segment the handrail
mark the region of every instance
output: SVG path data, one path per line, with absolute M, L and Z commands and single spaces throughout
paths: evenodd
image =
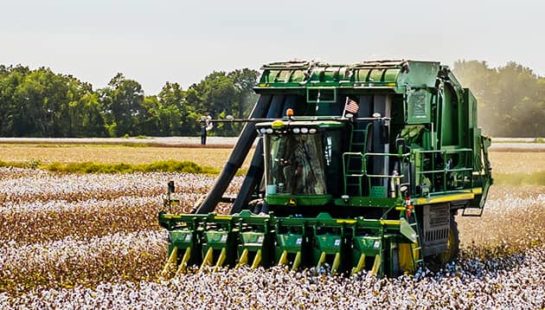
M 353 152 L 343 152 L 343 172 L 347 174 L 347 158 L 351 156 L 361 159 L 361 174 L 355 175 L 345 175 L 350 177 L 358 177 L 361 184 L 361 179 L 367 178 L 370 191 L 371 185 L 371 179 L 389 179 L 397 183 L 406 176 L 402 174 L 369 174 L 367 170 L 367 166 L 368 158 L 374 156 L 391 157 L 403 159 L 408 159 L 411 155 L 411 153 L 375 153 L 367 152 L 369 153 Z M 345 183 L 345 193 L 347 188 Z M 396 196 L 400 195 L 396 191 Z
M 456 169 L 452 169 L 434 170 L 425 170 L 416 172 L 419 174 L 430 173 L 439 173 L 447 171 L 448 172 L 454 172 L 469 171 L 473 171 L 473 168 L 454 168 Z
M 415 150 L 415 152 L 427 154 L 428 153 L 446 153 L 444 154 L 463 152 L 472 152 L 473 150 L 474 149 L 466 148 L 460 148 L 456 149 L 449 149 L 431 150 Z
M 398 158 L 408 157 L 412 154 L 410 153 L 406 153 L 402 154 L 396 153 L 375 153 L 370 152 L 362 154 L 365 156 L 377 156 L 400 157 Z
M 406 176 L 402 175 L 380 175 L 366 174 L 365 176 L 373 178 L 389 178 L 400 179 Z
M 402 160 L 405 160 L 413 156 L 422 155 L 420 160 L 422 164 L 421 167 L 424 167 L 423 162 L 426 159 L 432 159 L 432 170 L 422 170 L 416 171 L 416 175 L 435 174 L 442 174 L 443 181 L 442 188 L 442 192 L 450 192 L 447 188 L 447 174 L 454 172 L 460 172 L 464 175 L 473 171 L 473 168 L 470 163 L 463 162 L 455 168 L 450 168 L 445 163 L 443 169 L 435 169 L 435 160 L 433 154 L 439 154 L 442 156 L 456 154 L 470 154 L 474 151 L 469 148 L 459 148 L 457 149 L 425 150 L 413 150 L 409 153 L 379 153 L 343 152 L 343 170 L 345 174 L 347 171 L 347 158 L 351 156 L 362 160 L 362 167 L 361 174 L 355 175 L 352 177 L 365 178 L 369 181 L 369 185 L 371 179 L 388 179 L 393 180 L 396 182 L 406 177 L 405 175 L 383 174 L 370 174 L 367 170 L 367 165 L 369 157 L 377 156 L 398 158 Z
M 423 154 L 420 160 L 421 164 L 422 170 L 416 171 L 416 175 L 420 176 L 430 174 L 433 176 L 438 174 L 442 176 L 442 181 L 441 192 L 451 192 L 447 188 L 447 174 L 455 172 L 460 172 L 465 175 L 473 171 L 472 161 L 463 161 L 457 165 L 457 167 L 450 168 L 446 163 L 443 163 L 443 168 L 438 170 L 435 166 L 436 162 L 434 156 L 430 156 L 428 155 L 438 154 L 442 157 L 449 155 L 461 155 L 466 154 L 471 155 L 474 149 L 466 148 L 446 148 L 448 149 L 432 150 L 415 150 L 414 155 Z M 423 170 L 425 158 L 431 160 L 431 170 Z M 470 182 L 473 183 L 472 178 L 469 178 Z

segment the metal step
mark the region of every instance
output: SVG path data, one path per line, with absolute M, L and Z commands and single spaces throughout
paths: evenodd
M 484 211 L 484 208 L 476 207 L 467 207 L 463 209 L 462 216 L 467 217 L 481 217 Z M 467 212 L 469 210 L 477 210 L 477 213 Z

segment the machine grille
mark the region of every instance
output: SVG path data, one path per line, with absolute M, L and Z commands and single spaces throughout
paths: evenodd
M 448 238 L 450 226 L 450 206 L 447 204 L 443 204 L 439 205 L 425 205 L 423 211 L 423 251 L 425 256 L 437 254 L 447 250 L 448 244 Z

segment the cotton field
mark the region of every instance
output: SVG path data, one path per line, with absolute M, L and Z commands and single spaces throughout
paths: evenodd
M 157 213 L 162 207 L 162 196 L 167 182 L 174 179 L 181 202 L 176 211 L 188 212 L 194 204 L 214 183 L 214 177 L 202 175 L 158 173 L 144 174 L 55 174 L 38 170 L 0 168 L 0 308 L 121 308 L 183 308 L 206 309 L 247 308 L 259 309 L 358 308 L 526 308 L 543 309 L 545 305 L 545 186 L 493 186 L 483 218 L 456 217 L 460 228 L 462 252 L 459 260 L 446 265 L 441 271 L 420 270 L 416 275 L 378 279 L 365 273 L 351 278 L 319 274 L 312 270 L 295 273 L 277 267 L 267 270 L 230 269 L 214 273 L 187 273 L 168 280 L 158 278 L 164 264 L 167 243 L 166 234 L 157 224 Z M 228 191 L 234 195 L 242 179 L 238 177 Z

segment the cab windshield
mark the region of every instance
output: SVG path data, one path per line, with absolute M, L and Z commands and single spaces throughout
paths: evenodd
M 273 134 L 265 136 L 266 149 L 265 154 L 266 166 L 267 194 L 298 194 L 317 195 L 326 194 L 327 191 L 324 170 L 324 152 L 322 144 L 322 136 L 319 132 L 314 134 Z

